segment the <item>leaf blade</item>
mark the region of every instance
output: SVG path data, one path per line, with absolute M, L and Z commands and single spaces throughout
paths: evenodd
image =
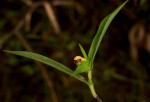
M 61 71 L 67 74 L 72 76 L 81 81 L 87 84 L 87 81 L 83 79 L 83 77 L 82 76 L 78 74 L 74 75 L 73 74 L 73 71 L 64 65 L 54 60 L 39 54 L 31 52 L 25 51 L 10 51 L 4 50 L 4 52 L 6 52 L 17 55 L 28 58 L 41 62 L 49 66 L 56 68 L 56 69 Z
M 129 0 L 126 1 L 123 3 L 116 9 L 110 14 L 104 18 L 100 24 L 96 34 L 91 45 L 90 49 L 88 53 L 88 57 L 93 63 L 96 54 L 99 46 L 106 31 L 110 24 L 114 18 L 123 7 L 128 1 Z
M 87 59 L 87 55 L 84 49 L 80 43 L 79 46 L 79 47 L 85 59 Z

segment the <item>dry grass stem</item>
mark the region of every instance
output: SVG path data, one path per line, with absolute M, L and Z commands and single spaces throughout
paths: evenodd
M 52 24 L 53 27 L 56 34 L 59 34 L 61 32 L 60 27 L 57 20 L 55 15 L 54 12 L 53 8 L 49 2 L 44 2 L 43 5 L 47 14 L 49 19 Z

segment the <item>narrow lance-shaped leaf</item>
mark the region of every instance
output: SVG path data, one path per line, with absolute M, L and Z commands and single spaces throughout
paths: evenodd
M 126 1 L 116 9 L 110 14 L 104 18 L 100 24 L 97 32 L 94 38 L 89 51 L 88 53 L 88 57 L 93 63 L 96 54 L 99 46 L 106 31 L 108 27 L 114 18 L 117 14 L 123 7 L 128 1 L 129 0 Z
M 78 74 L 73 75 L 73 71 L 67 67 L 60 63 L 44 56 L 42 56 L 42 55 L 31 52 L 23 51 L 6 51 L 5 49 L 5 52 L 11 53 L 17 55 L 32 59 L 43 63 L 50 66 L 55 68 L 67 74 L 72 76 L 81 81 L 87 84 L 89 83 L 84 79 L 84 77 Z
M 84 49 L 80 43 L 79 45 L 80 49 L 85 59 L 86 58 L 87 60 L 87 55 Z

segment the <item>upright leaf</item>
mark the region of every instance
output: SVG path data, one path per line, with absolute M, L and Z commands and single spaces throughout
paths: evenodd
M 79 45 L 80 49 L 85 59 L 86 58 L 87 60 L 87 55 L 84 49 L 80 43 Z
M 106 31 L 108 27 L 114 18 L 117 14 L 123 7 L 128 1 L 129 0 L 126 1 L 116 9 L 110 14 L 104 18 L 100 24 L 97 32 L 94 38 L 88 53 L 88 57 L 93 63 L 96 54 L 99 46 Z
M 17 55 L 32 59 L 43 63 L 50 66 L 55 68 L 67 74 L 72 76 L 81 81 L 87 84 L 88 84 L 87 81 L 83 78 L 84 77 L 78 74 L 73 75 L 73 71 L 67 67 L 60 63 L 44 56 L 42 56 L 42 55 L 31 52 L 23 51 L 6 51 L 5 49 L 5 52 L 11 53 Z

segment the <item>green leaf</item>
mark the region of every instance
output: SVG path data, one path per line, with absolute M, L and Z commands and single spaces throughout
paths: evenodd
M 56 61 L 46 57 L 39 54 L 33 53 L 34 52 L 20 51 L 6 51 L 5 49 L 5 52 L 11 53 L 17 55 L 32 59 L 43 63 L 50 66 L 55 68 L 69 75 L 70 75 L 83 82 L 86 84 L 88 84 L 88 82 L 83 78 L 84 77 L 78 74 L 73 75 L 74 72 L 70 69 L 62 64 Z
M 87 56 L 85 51 L 81 44 L 79 44 L 80 49 L 85 59 L 87 59 Z
M 108 27 L 114 18 L 117 14 L 123 7 L 128 1 L 129 0 L 126 1 L 116 9 L 110 14 L 104 18 L 100 24 L 97 32 L 94 38 L 88 53 L 88 57 L 93 63 L 96 54 L 99 46 L 106 31 Z

